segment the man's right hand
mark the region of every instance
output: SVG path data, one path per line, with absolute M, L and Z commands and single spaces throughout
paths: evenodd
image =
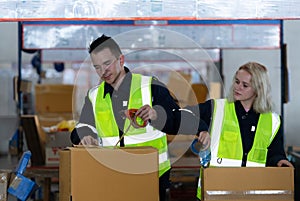
M 98 140 L 89 135 L 88 136 L 84 136 L 81 140 L 79 144 L 80 145 L 94 145 L 98 146 L 99 144 Z

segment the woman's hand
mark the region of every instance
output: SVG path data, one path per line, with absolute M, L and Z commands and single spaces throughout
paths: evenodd
M 210 147 L 211 143 L 211 138 L 208 131 L 201 131 L 199 134 L 198 138 L 198 142 L 201 144 L 203 149 L 208 149 L 206 148 Z
M 278 167 L 295 167 L 287 160 L 280 160 L 277 164 Z

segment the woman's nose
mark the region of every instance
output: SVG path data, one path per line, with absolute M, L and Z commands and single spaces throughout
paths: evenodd
M 244 86 L 240 83 L 237 83 L 236 85 L 236 89 L 237 89 L 241 90 L 243 87 Z

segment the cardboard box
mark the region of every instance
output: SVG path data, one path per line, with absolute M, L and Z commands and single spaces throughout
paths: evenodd
M 38 116 L 39 123 L 41 127 L 49 127 L 57 125 L 59 123 L 64 120 L 72 120 L 73 118 L 73 113 L 71 112 L 67 113 L 40 113 L 36 116 Z
M 235 168 L 227 167 L 221 168 L 207 168 L 202 171 L 201 179 L 202 189 L 202 201 L 214 200 L 223 201 L 229 200 L 242 201 L 250 201 L 254 200 L 259 201 L 271 201 L 275 200 L 294 201 L 294 169 L 286 167 L 282 168 L 274 167 L 237 167 Z
M 50 133 L 45 131 L 40 124 L 39 115 L 22 115 L 21 117 L 23 128 L 25 132 L 25 136 L 28 149 L 32 152 L 32 156 L 31 161 L 32 165 L 37 166 L 46 164 L 49 165 L 59 165 L 59 150 L 60 150 L 66 147 L 72 146 L 72 143 L 70 139 L 70 131 L 56 132 Z
M 23 130 L 24 130 L 26 143 L 28 148 L 31 152 L 32 154 L 31 161 L 31 165 L 35 166 L 44 165 L 45 163 L 45 150 L 46 136 L 44 132 L 42 130 L 39 123 L 38 117 L 35 115 L 22 115 L 21 118 L 22 126 Z
M 168 150 L 170 157 L 175 158 L 180 158 L 183 156 L 193 156 L 196 155 L 192 153 L 190 149 L 190 146 L 195 137 L 194 135 L 167 135 L 168 149 Z
M 38 113 L 57 113 L 72 112 L 72 101 L 73 91 L 74 85 L 58 84 L 39 84 L 35 85 L 35 112 Z
M 82 147 L 75 147 L 60 151 L 59 182 L 59 201 L 87 201 L 85 200 L 93 201 L 105 200 L 106 201 L 124 200 L 141 201 L 152 201 L 159 200 L 158 157 L 158 151 L 151 147 L 127 148 L 122 148 L 118 149 L 93 147 L 86 148 Z
M 32 81 L 28 80 L 21 80 L 20 91 L 22 91 L 24 93 L 31 93 L 32 91 Z
M 192 91 L 191 84 L 191 75 L 180 72 L 172 71 L 169 76 L 169 79 L 167 84 L 167 88 L 168 88 L 170 92 L 179 103 L 179 105 L 184 106 L 185 106 L 188 101 L 190 94 L 191 89 Z
M 222 95 L 222 90 L 225 90 L 223 89 L 224 85 L 223 87 L 222 83 L 216 82 L 211 82 L 209 88 L 210 86 L 209 93 L 209 98 L 212 99 L 216 99 L 221 98 L 223 94 Z
M 189 97 L 187 104 L 192 105 L 205 102 L 208 94 L 208 89 L 206 85 L 202 83 L 194 83 L 191 85 L 192 89 L 190 92 Z
M 0 172 L 0 201 L 6 201 L 7 199 L 7 189 L 9 184 L 10 178 L 12 171 L 10 170 L 5 170 L 1 169 Z
M 208 89 L 206 85 L 202 83 L 191 83 L 192 79 L 192 77 L 190 74 L 186 74 L 181 72 L 172 71 L 169 76 L 169 80 L 168 81 L 167 86 L 170 92 L 179 103 L 180 106 L 183 107 L 187 105 L 194 105 L 205 101 L 207 97 L 208 93 Z
M 46 137 L 45 156 L 45 161 L 46 165 L 59 165 L 59 151 L 62 150 L 67 147 L 71 147 L 72 145 L 72 143 L 70 139 L 70 132 L 66 131 L 62 131 L 64 132 L 60 132 L 46 133 L 47 139 Z

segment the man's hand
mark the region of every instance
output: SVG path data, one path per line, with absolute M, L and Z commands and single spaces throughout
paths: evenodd
M 210 147 L 211 143 L 211 138 L 208 132 L 206 131 L 201 131 L 199 134 L 198 141 L 202 146 L 203 149 L 208 149 L 206 148 Z
M 141 118 L 144 122 L 148 122 L 150 120 L 156 120 L 157 118 L 157 112 L 152 108 L 148 105 L 145 105 L 138 109 L 138 110 L 135 115 Z
M 89 135 L 88 136 L 84 136 L 81 140 L 79 144 L 80 145 L 94 145 L 98 146 L 99 144 L 98 140 Z

